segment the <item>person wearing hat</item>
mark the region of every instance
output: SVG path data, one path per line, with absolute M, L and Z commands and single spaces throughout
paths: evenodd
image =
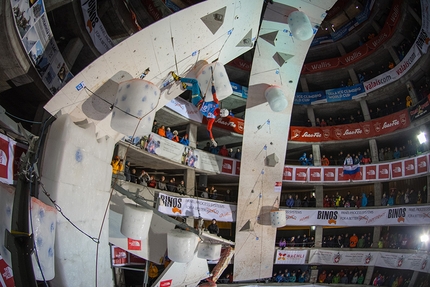
M 211 234 L 216 234 L 217 236 L 219 232 L 219 228 L 216 222 L 217 222 L 216 219 L 213 219 L 211 224 L 209 225 L 207 229 Z
M 174 136 L 172 132 L 171 133 L 171 129 L 169 126 L 166 131 L 166 138 L 167 138 L 171 140 L 172 140 L 173 136 Z
M 172 141 L 177 142 L 179 142 L 178 131 L 176 130 L 174 130 L 173 133 Z

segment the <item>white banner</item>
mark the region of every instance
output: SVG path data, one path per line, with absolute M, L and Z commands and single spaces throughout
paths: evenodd
M 73 76 L 70 72 L 60 52 L 52 33 L 46 12 L 44 4 L 42 0 L 33 1 L 23 0 L 10 0 L 14 22 L 23 46 L 28 56 L 43 82 L 52 94 L 56 94 Z
M 339 251 L 319 249 L 310 249 L 309 264 L 337 265 L 358 266 L 374 266 L 377 258 L 378 252 L 348 251 Z
M 236 214 L 237 206 L 233 205 L 215 202 L 207 201 L 196 198 L 177 197 L 168 195 L 163 193 L 159 193 L 159 198 L 160 198 L 158 210 L 165 214 L 175 216 L 183 216 L 185 217 L 192 216 L 196 218 L 202 218 L 206 220 L 210 220 L 215 219 L 222 222 L 232 222 L 236 221 Z
M 275 264 L 305 264 L 308 251 L 309 250 L 281 250 L 277 249 L 276 252 L 275 260 Z
M 398 64 L 392 69 L 375 77 L 370 80 L 363 83 L 366 93 L 368 93 L 380 88 L 397 80 L 405 74 L 418 60 L 421 56 L 418 48 L 416 44 L 414 44 L 406 55 L 399 64 Z
M 326 209 L 316 210 L 286 209 L 287 225 L 292 226 L 310 226 L 314 225 L 319 226 L 365 226 L 419 225 L 430 225 L 430 206 L 418 206 L 414 207 L 398 206 L 393 207 L 376 209 L 347 209 Z
M 107 33 L 105 28 L 102 23 L 97 13 L 97 0 L 81 0 L 81 6 L 84 18 L 85 25 L 88 32 L 92 40 L 94 45 L 101 54 L 103 54 L 112 48 L 114 45 L 111 39 Z
M 188 119 L 201 123 L 203 118 L 201 112 L 191 103 L 179 97 L 178 97 L 165 104 L 167 105 L 165 106 L 174 111 Z
M 408 253 L 381 252 L 370 249 L 368 252 L 364 251 L 342 251 L 318 249 L 311 249 L 308 262 L 310 264 L 333 265 L 360 266 L 374 266 L 397 269 L 411 270 L 429 273 L 430 271 L 430 264 L 428 264 L 429 256 L 425 253 L 412 254 Z
M 191 157 L 193 153 L 191 148 L 158 135 L 159 134 L 151 133 L 148 139 L 147 146 L 147 151 L 152 154 L 155 154 L 170 160 L 174 162 L 179 163 L 186 164 L 186 157 Z

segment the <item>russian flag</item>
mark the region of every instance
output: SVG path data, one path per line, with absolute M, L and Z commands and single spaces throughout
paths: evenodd
M 356 165 L 345 165 L 343 168 L 343 175 L 344 179 L 349 180 L 356 180 L 360 179 L 361 169 L 359 164 L 354 164 Z

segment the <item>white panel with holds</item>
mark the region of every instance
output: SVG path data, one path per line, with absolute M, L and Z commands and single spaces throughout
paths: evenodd
M 279 87 L 275 86 L 271 86 L 265 90 L 265 97 L 268 102 L 271 109 L 275 112 L 280 112 L 286 109 L 288 102 L 284 94 L 283 90 Z
M 143 130 L 146 131 L 143 127 L 143 123 L 140 119 L 148 114 L 157 107 L 160 96 L 160 89 L 149 81 L 138 79 L 133 79 L 119 84 L 112 114 L 111 125 L 112 129 L 129 136 L 133 135 L 136 136 L 144 136 Z M 152 121 L 150 125 L 152 126 Z
M 181 263 L 186 263 L 190 262 L 193 258 L 195 253 L 199 238 L 197 235 L 191 232 L 178 229 L 172 229 L 167 235 L 168 257 L 173 261 Z
M 32 229 L 39 262 L 43 272 L 43 277 L 41 272 L 34 252 L 32 258 L 33 268 L 36 279 L 40 281 L 44 280 L 52 280 L 55 276 L 55 268 L 54 251 L 55 235 L 57 216 L 57 210 L 54 208 L 45 204 L 32 196 L 31 201 L 31 211 Z
M 224 66 L 220 62 L 216 62 L 203 66 L 197 74 L 197 79 L 201 90 L 202 96 L 206 96 L 204 101 L 208 102 L 213 101 L 212 92 L 212 80 L 213 80 L 218 100 L 222 101 L 221 100 L 230 96 L 233 92 L 227 73 Z
M 273 210 L 275 211 L 271 211 L 271 223 L 272 227 L 279 228 L 277 227 L 282 227 L 287 225 L 286 215 L 286 211 L 284 210 Z
M 130 204 L 125 204 L 124 209 L 121 225 L 121 233 L 129 238 L 136 239 L 145 239 L 148 237 L 148 233 L 151 225 L 152 215 L 153 217 L 153 211 L 142 207 Z
M 210 260 L 216 260 L 220 258 L 221 249 L 222 245 L 220 244 L 213 244 L 205 242 L 201 242 L 198 247 L 198 252 L 197 256 L 200 258 Z
M 309 39 L 313 36 L 313 30 L 312 25 L 309 19 L 305 13 L 301 11 L 293 11 L 288 17 L 288 23 L 291 32 L 294 37 L 295 38 L 301 41 L 305 41 Z

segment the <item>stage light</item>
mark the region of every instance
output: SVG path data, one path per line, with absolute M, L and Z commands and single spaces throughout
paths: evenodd
M 420 144 L 426 143 L 427 140 L 426 137 L 425 133 L 421 132 L 417 137 Z

